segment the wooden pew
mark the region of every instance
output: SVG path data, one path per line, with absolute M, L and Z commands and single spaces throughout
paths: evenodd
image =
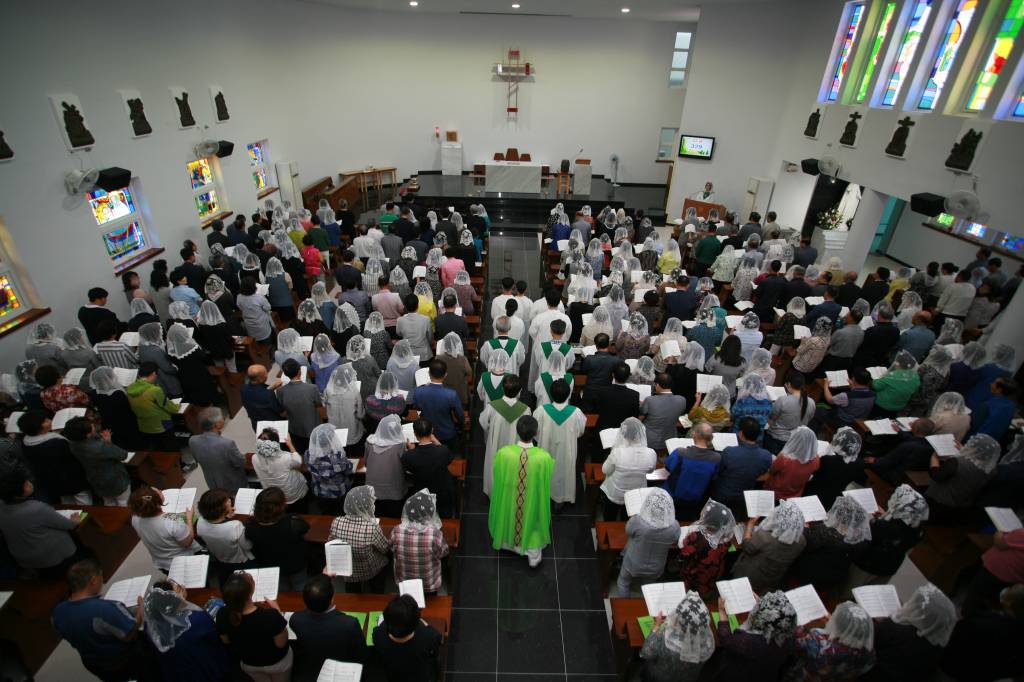
M 337 185 L 324 192 L 323 195 L 335 211 L 340 210 L 340 205 L 342 200 L 346 200 L 350 208 L 355 206 L 359 200 L 359 183 L 357 178 L 353 176 L 346 177 L 339 175 L 339 181 Z
M 319 179 L 303 188 L 301 192 L 302 206 L 315 215 L 318 209 L 319 198 L 326 192 L 334 186 L 331 177 L 326 176 Z
M 105 580 L 109 580 L 134 548 L 139 540 L 131 524 L 131 511 L 125 507 L 118 507 L 83 505 L 57 505 L 57 509 L 79 510 L 88 514 L 83 522 L 79 524 L 75 532 L 82 544 L 94 551 L 103 569 Z

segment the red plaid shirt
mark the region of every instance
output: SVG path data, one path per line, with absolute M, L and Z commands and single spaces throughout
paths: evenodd
M 436 592 L 441 585 L 441 558 L 447 555 L 449 550 L 441 529 L 431 527 L 421 531 L 401 524 L 392 531 L 391 540 L 394 556 L 394 572 L 396 582 L 412 579 L 422 579 L 425 592 Z
M 45 407 L 52 412 L 56 412 L 62 409 L 72 407 L 88 407 L 90 403 L 89 396 L 73 384 L 63 384 L 63 383 L 44 389 L 40 394 L 40 398 Z
M 343 516 L 333 519 L 328 540 L 339 539 L 352 546 L 353 574 L 343 578 L 347 582 L 360 582 L 374 578 L 388 564 L 388 541 L 378 523 Z

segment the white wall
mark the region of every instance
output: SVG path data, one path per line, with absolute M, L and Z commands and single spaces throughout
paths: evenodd
M 919 267 L 932 261 L 940 262 L 952 262 L 961 267 L 975 260 L 977 251 L 980 245 L 969 243 L 957 238 L 923 226 L 926 216 L 911 211 L 908 205 L 894 231 L 886 252 L 893 258 Z M 1004 259 L 1004 269 L 1008 272 L 1016 269 L 1016 262 L 1009 259 Z
M 182 0 L 171 3 L 130 3 L 100 0 L 86 4 L 63 1 L 0 4 L 0 24 L 7 29 L 0 45 L 0 80 L 6 87 L 0 106 L 0 127 L 18 156 L 0 167 L 0 212 L 39 291 L 41 303 L 55 310 L 48 320 L 62 330 L 69 326 L 90 285 L 119 291 L 87 205 L 67 206 L 61 181 L 64 171 L 84 166 L 123 166 L 140 178 L 154 227 L 173 267 L 184 238 L 201 238 L 184 168 L 194 144 L 207 136 L 236 142 L 235 155 L 222 161 L 226 195 L 232 209 L 250 214 L 257 204 L 245 157 L 245 143 L 268 138 L 274 160 L 298 160 L 304 184 L 344 169 L 397 164 L 400 177 L 441 166 L 433 128 L 457 128 L 464 143 L 466 167 L 512 145 L 554 165 L 583 146 L 597 173 L 607 173 L 610 153 L 621 156 L 619 179 L 624 182 L 664 182 L 665 168 L 654 163 L 660 127 L 678 125 L 684 92 L 666 87 L 675 31 L 689 27 L 674 24 L 627 21 L 354 12 L 314 3 L 279 0 Z M 47 95 L 68 92 L 77 94 L 97 144 L 91 154 L 68 154 L 59 136 Z M 509 46 L 517 46 L 536 69 L 535 80 L 521 86 L 519 123 L 505 121 L 505 85 L 493 79 L 491 68 Z M 133 140 L 118 89 L 140 89 L 154 135 Z M 188 89 L 196 118 L 212 127 L 208 132 L 177 130 L 169 86 Z M 213 83 L 223 87 L 232 120 L 215 124 L 207 87 Z M 25 336 L 21 330 L 0 341 L 0 367 L 9 367 L 20 355 Z M 111 295 L 111 305 L 124 317 L 128 309 L 121 295 Z M 138 268 L 148 280 L 149 266 Z

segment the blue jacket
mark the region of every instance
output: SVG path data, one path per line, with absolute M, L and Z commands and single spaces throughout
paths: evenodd
M 721 455 L 714 451 L 694 446 L 684 449 L 677 449 L 666 458 L 665 466 L 671 475 L 663 486 L 676 501 L 686 504 L 696 504 L 702 501 L 720 465 Z
M 987 402 L 991 394 L 991 384 L 998 378 L 1011 376 L 1010 372 L 993 363 L 988 363 L 975 371 L 974 383 L 966 394 L 966 404 L 973 410 L 979 409 L 983 403 Z
M 987 401 L 973 409 L 972 416 L 971 435 L 979 433 L 988 434 L 998 441 L 1002 439 L 1009 427 L 1014 415 L 1016 407 L 1014 401 L 1002 395 L 994 395 Z
M 413 403 L 422 416 L 430 420 L 434 428 L 434 432 L 438 439 L 442 441 L 449 440 L 457 436 L 462 421 L 463 409 L 462 404 L 455 390 L 442 385 L 433 383 L 415 388 L 413 394 Z M 459 416 L 459 423 L 454 422 L 452 415 L 453 413 Z
M 757 488 L 756 479 L 770 468 L 773 456 L 766 450 L 756 445 L 742 443 L 736 446 L 727 447 L 722 452 L 719 474 L 712 489 L 712 497 L 719 501 L 728 501 L 742 498 L 744 490 Z

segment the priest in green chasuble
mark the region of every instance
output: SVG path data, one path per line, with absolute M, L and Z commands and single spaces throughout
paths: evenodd
M 504 395 L 489 401 L 479 417 L 479 423 L 485 434 L 485 456 L 483 476 L 483 490 L 486 495 L 491 496 L 495 452 L 502 447 L 516 441 L 516 422 L 523 414 L 530 415 L 529 406 L 518 399 L 521 388 L 521 382 L 518 376 L 511 374 L 505 374 L 501 387 Z
M 586 417 L 580 409 L 568 403 L 572 388 L 565 379 L 557 379 L 551 383 L 550 393 L 553 401 L 541 405 L 534 411 L 534 417 L 538 423 L 537 445 L 552 455 L 555 461 L 551 487 L 551 499 L 558 509 L 562 504 L 575 502 L 576 496 L 578 439 L 582 436 L 586 428 Z
M 540 564 L 543 549 L 551 540 L 550 522 L 551 512 L 550 491 L 554 460 L 545 450 L 533 444 L 538 428 L 537 420 L 527 414 L 518 419 L 516 426 L 517 443 L 499 448 L 494 459 L 494 487 L 490 505 L 488 522 L 493 547 L 498 550 L 505 549 L 527 556 L 531 568 Z

